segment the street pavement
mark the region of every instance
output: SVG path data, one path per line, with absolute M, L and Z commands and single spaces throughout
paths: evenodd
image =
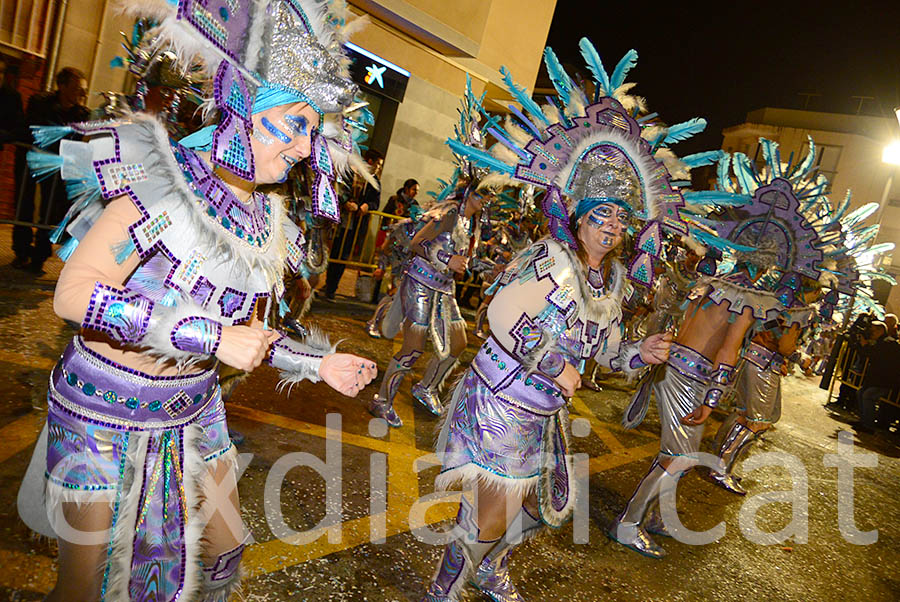
M 661 541 L 670 553 L 663 561 L 644 558 L 607 540 L 604 527 L 620 511 L 658 449 L 659 423 L 654 407 L 637 431 L 624 431 L 618 422 L 631 393 L 627 382 L 610 376 L 600 392 L 580 390 L 572 402 L 573 446 L 585 471 L 584 509 L 572 523 L 524 543 L 511 557 L 511 574 L 527 600 L 900 600 L 900 534 L 898 528 L 899 440 L 893 435 L 851 436 L 855 452 L 865 455 L 878 466 L 858 468 L 854 472 L 855 527 L 862 532 L 877 530 L 877 542 L 866 545 L 845 541 L 838 523 L 838 471 L 828 459 L 837 452 L 838 433 L 851 427 L 823 409 L 826 393 L 805 377 L 786 377 L 782 420 L 749 455 L 780 451 L 799 460 L 792 469 L 808 478 L 808 511 L 793 518 L 808 529 L 793 530 L 783 541 L 761 545 L 744 538 L 739 521 L 757 503 L 756 523 L 761 530 L 776 533 L 791 523 L 795 504 L 763 497 L 793 487 L 786 468 L 768 465 L 745 472 L 746 499 L 715 488 L 696 473 L 687 475 L 678 486 L 678 514 L 686 527 L 699 532 L 724 522 L 725 534 L 718 542 L 696 546 L 669 540 Z M 455 513 L 456 496 L 431 506 L 428 501 L 437 472 L 432 451 L 438 419 L 413 402 L 405 381 L 396 406 L 405 426 L 388 431 L 368 414 L 363 403 L 377 391 L 375 382 L 354 399 L 343 397 L 322 384 L 301 383 L 288 392 L 276 392 L 277 374 L 264 366 L 238 386 L 228 405 L 229 426 L 244 439 L 237 447 L 247 465 L 239 483 L 243 519 L 254 537 L 244 556 L 245 594 L 250 601 L 310 600 L 418 601 L 432 575 L 442 548 L 422 542 L 410 529 L 446 529 Z M 54 543 L 34 538 L 16 515 L 16 494 L 46 412 L 48 374 L 74 330 L 52 313 L 53 278 L 59 267 L 49 263 L 47 276 L 37 278 L 1 265 L 0 273 L 6 285 L 0 292 L 0 382 L 5 383 L 0 412 L 0 599 L 40 600 L 55 582 Z M 338 348 L 375 359 L 382 371 L 400 342 L 370 339 L 362 329 L 373 307 L 339 298 L 339 304 L 315 303 L 309 320 L 343 343 Z M 325 480 L 310 466 L 327 458 L 342 477 Z M 284 477 L 279 496 L 266 495 L 266 482 L 277 483 L 279 470 Z M 293 532 L 278 539 L 272 531 L 280 510 L 284 528 Z M 470 333 L 470 345 L 462 359 L 467 365 L 479 343 Z M 326 515 L 327 490 L 336 503 Z M 417 379 L 424 368 L 424 357 L 412 372 Z M 707 445 L 719 422 L 707 426 Z M 469 599 L 482 599 L 470 590 Z

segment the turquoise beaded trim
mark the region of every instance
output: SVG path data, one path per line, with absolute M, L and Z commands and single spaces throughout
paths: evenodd
M 84 381 L 75 373 L 61 367 L 62 374 L 67 384 L 82 391 L 86 395 L 99 397 L 111 405 L 119 403 L 133 410 L 140 408 L 156 412 L 164 409 L 164 401 L 156 400 L 150 402 L 142 401 L 133 396 L 127 397 L 111 390 L 104 391 L 99 389 L 92 383 Z M 190 400 L 195 404 L 200 403 L 204 398 L 208 398 L 215 391 L 215 385 L 203 394 L 198 393 Z
M 544 393 L 552 397 L 559 397 L 562 395 L 561 391 L 555 389 L 549 386 L 534 380 L 529 376 L 525 378 L 524 384 Z M 491 347 L 486 343 L 484 347 L 485 354 L 494 362 L 501 371 L 505 371 L 508 365 L 502 360 L 500 360 L 498 354 L 494 353 Z M 520 371 L 514 376 L 514 380 L 522 380 L 522 375 Z

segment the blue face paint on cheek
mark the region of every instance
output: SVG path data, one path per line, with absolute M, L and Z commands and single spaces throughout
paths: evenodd
M 599 218 L 599 217 L 592 213 L 588 217 L 589 221 L 589 225 L 593 226 L 595 228 L 602 228 L 606 224 L 605 220 Z
M 265 129 L 283 143 L 288 144 L 292 142 L 292 138 L 280 130 L 278 127 L 265 117 L 261 118 L 261 123 Z
M 308 135 L 308 121 L 304 116 L 292 115 L 285 115 L 284 120 L 288 123 L 288 128 L 298 135 L 304 136 Z

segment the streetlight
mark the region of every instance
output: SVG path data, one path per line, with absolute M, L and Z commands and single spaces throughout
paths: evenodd
M 895 140 L 884 147 L 882 155 L 882 161 L 885 163 L 896 166 L 900 165 L 900 140 Z M 900 119 L 899 115 L 897 119 Z

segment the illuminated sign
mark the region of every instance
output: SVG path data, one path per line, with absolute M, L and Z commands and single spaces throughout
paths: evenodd
M 348 42 L 344 46 L 351 61 L 350 70 L 351 76 L 357 84 L 364 88 L 402 103 L 410 75 L 408 71 L 354 44 Z

